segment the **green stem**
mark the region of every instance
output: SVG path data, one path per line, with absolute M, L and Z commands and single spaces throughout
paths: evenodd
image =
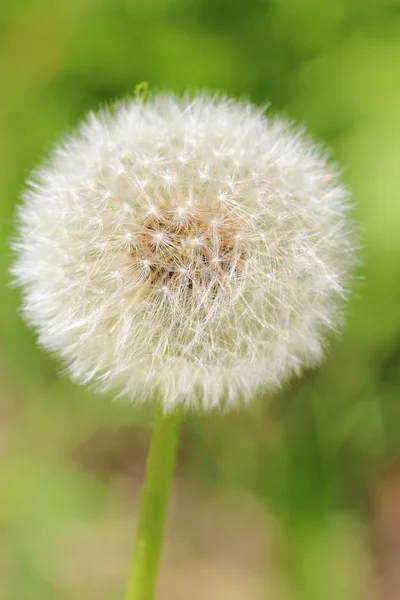
M 157 413 L 146 468 L 146 476 L 141 501 L 134 553 L 125 600 L 153 600 L 158 566 L 162 542 L 164 526 L 174 467 L 182 412 L 181 407 L 165 415 L 161 405 Z

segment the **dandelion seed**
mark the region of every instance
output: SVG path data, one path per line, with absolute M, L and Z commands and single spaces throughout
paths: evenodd
M 234 407 L 240 400 L 249 401 L 258 390 L 274 390 L 291 376 L 322 361 L 328 331 L 339 327 L 354 260 L 347 192 L 318 148 L 283 119 L 269 119 L 262 111 L 242 102 L 207 96 L 179 99 L 171 94 L 144 101 L 139 98 L 89 117 L 71 137 L 55 148 L 47 164 L 34 175 L 20 207 L 13 274 L 23 291 L 23 311 L 44 347 L 59 354 L 75 380 L 140 401 L 158 392 L 167 411 L 179 403 L 206 409 L 216 406 Z

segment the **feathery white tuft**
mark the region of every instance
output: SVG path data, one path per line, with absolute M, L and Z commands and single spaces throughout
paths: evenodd
M 29 323 L 37 330 L 40 344 L 62 357 L 73 379 L 141 401 L 158 392 L 167 411 L 178 403 L 206 409 L 216 406 L 234 407 L 240 400 L 249 401 L 259 389 L 273 390 L 290 376 L 321 362 L 327 333 L 340 324 L 340 312 L 354 260 L 346 189 L 337 183 L 336 175 L 318 148 L 284 120 L 270 119 L 249 104 L 205 95 L 183 99 L 164 94 L 145 103 L 136 99 L 89 117 L 72 136 L 54 150 L 49 161 L 33 177 L 20 208 L 13 275 L 23 290 L 23 310 Z

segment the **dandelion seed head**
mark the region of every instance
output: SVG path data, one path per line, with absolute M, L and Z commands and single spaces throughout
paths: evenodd
M 23 293 L 22 307 L 27 321 L 36 329 L 40 344 L 61 356 L 74 380 L 141 402 L 157 392 L 167 411 L 179 403 L 198 408 L 233 407 L 241 400 L 248 401 L 260 390 L 272 391 L 293 375 L 322 361 L 328 333 L 340 326 L 354 260 L 348 191 L 338 183 L 336 172 L 319 149 L 304 134 L 282 119 L 272 119 L 247 103 L 203 95 L 181 99 L 169 94 L 146 101 L 133 100 L 88 117 L 75 133 L 54 149 L 48 162 L 33 175 L 20 207 L 13 274 Z

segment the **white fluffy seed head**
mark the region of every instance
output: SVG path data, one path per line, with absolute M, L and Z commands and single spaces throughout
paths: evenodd
M 340 324 L 340 311 L 354 261 L 346 189 L 337 183 L 336 175 L 318 148 L 282 119 L 270 119 L 249 104 L 203 95 L 181 99 L 164 94 L 145 103 L 136 99 L 89 117 L 77 131 L 54 150 L 48 163 L 34 174 L 20 208 L 13 275 L 23 291 L 23 310 L 29 323 L 37 330 L 40 344 L 61 356 L 75 381 L 96 383 L 98 388 L 141 401 L 158 392 L 167 410 L 179 403 L 207 409 L 216 406 L 234 407 L 240 399 L 248 402 L 258 390 L 277 388 L 290 376 L 321 361 L 327 333 Z

